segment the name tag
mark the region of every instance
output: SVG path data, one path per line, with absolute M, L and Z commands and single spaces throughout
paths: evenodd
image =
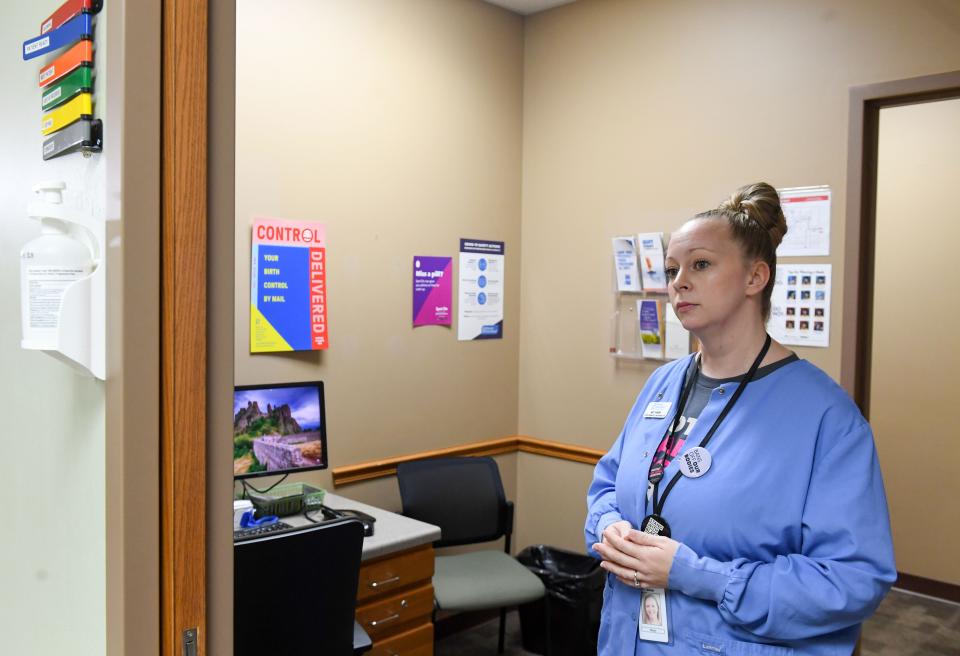
M 667 417 L 672 405 L 672 401 L 659 401 L 657 402 L 650 402 L 645 411 L 643 417 L 648 418 L 661 419 Z

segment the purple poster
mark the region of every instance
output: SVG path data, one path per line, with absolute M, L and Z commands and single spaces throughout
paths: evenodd
M 451 325 L 452 283 L 452 257 L 415 256 L 413 264 L 413 327 L 427 325 Z

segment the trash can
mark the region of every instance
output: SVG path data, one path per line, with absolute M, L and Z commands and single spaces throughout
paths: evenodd
M 596 653 L 605 574 L 598 560 L 588 556 L 544 545 L 526 547 L 516 558 L 541 578 L 546 590 L 546 598 L 519 606 L 523 650 L 537 654 L 546 654 L 546 631 L 550 631 L 550 656 L 584 656 Z

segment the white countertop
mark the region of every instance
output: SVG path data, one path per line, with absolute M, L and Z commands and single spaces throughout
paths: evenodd
M 432 543 L 441 537 L 441 531 L 439 527 L 416 520 L 376 507 L 327 492 L 323 502 L 327 507 L 335 509 L 356 509 L 376 518 L 373 535 L 364 538 L 362 553 L 363 561 L 406 550 L 419 546 Z M 291 525 L 302 525 L 309 522 L 302 514 L 280 518 Z

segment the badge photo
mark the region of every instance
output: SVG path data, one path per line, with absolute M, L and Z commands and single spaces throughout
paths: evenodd
M 641 604 L 639 616 L 639 636 L 641 640 L 664 643 L 669 642 L 669 635 L 666 591 L 662 588 L 643 589 L 641 596 Z

